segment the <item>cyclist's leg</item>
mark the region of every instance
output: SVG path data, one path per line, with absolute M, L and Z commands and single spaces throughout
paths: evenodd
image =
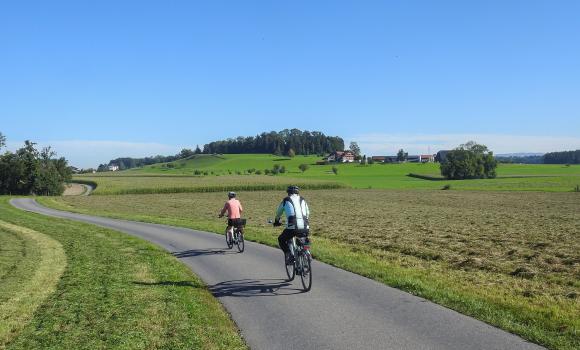
M 278 238 L 278 240 L 279 246 L 282 251 L 286 253 L 289 252 L 288 243 L 288 242 L 293 236 L 293 230 L 285 229 L 283 231 Z

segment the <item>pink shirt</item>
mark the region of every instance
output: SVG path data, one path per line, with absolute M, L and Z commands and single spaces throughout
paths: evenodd
M 227 210 L 228 214 L 228 218 L 231 219 L 237 219 L 241 218 L 241 214 L 243 210 L 241 203 L 237 199 L 233 198 L 226 202 L 222 210 L 222 216 Z

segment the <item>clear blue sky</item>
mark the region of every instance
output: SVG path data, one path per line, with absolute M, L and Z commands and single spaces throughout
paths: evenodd
M 393 153 L 398 144 L 420 153 L 428 145 L 436 149 L 471 136 L 490 143 L 500 152 L 542 151 L 580 147 L 580 1 L 396 1 L 72 1 L 4 2 L 0 7 L 0 130 L 12 143 L 28 139 L 55 144 L 58 151 L 80 165 L 91 165 L 74 153 L 86 145 L 92 161 L 105 161 L 124 152 L 157 153 L 229 137 L 290 128 L 317 130 L 361 142 L 364 151 Z M 141 151 L 131 151 L 130 143 Z

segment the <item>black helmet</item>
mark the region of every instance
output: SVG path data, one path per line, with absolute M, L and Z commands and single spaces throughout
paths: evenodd
M 287 191 L 287 192 L 289 195 L 294 194 L 299 194 L 299 187 L 294 185 L 290 185 L 292 186 L 288 186 Z
M 228 194 L 228 198 L 234 198 L 236 197 L 236 193 L 232 191 L 231 190 Z

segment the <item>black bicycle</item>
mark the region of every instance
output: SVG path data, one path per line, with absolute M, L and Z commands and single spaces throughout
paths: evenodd
M 294 256 L 294 261 L 291 265 L 286 264 L 286 258 L 284 262 L 289 282 L 290 281 L 294 280 L 295 276 L 299 274 L 304 291 L 310 291 L 312 284 L 312 266 L 311 268 L 312 256 L 310 250 L 310 246 L 306 235 L 300 235 L 293 237 L 289 244 L 290 253 Z
M 234 243 L 237 247 L 237 248 L 240 253 L 244 252 L 245 247 L 244 238 L 244 227 L 246 224 L 246 219 L 241 219 L 234 225 L 233 232 L 233 237 L 231 237 L 227 229 L 225 235 L 226 239 L 226 243 L 229 249 L 233 249 Z

